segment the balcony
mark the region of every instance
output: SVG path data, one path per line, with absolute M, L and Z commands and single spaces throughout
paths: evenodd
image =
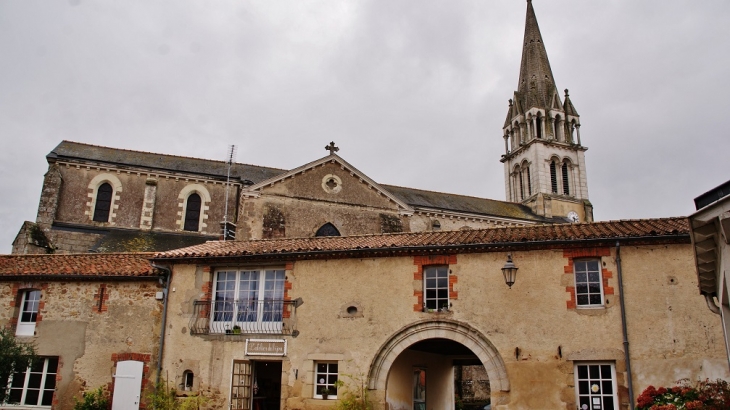
M 227 335 L 250 334 L 288 335 L 296 336 L 298 332 L 295 327 L 296 323 L 296 308 L 302 304 L 301 299 L 293 300 L 270 300 L 200 301 L 195 301 L 193 314 L 190 323 L 190 332 L 194 335 Z

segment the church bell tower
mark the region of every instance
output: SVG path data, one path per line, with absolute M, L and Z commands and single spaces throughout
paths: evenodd
M 573 222 L 593 221 L 592 206 L 588 199 L 586 168 L 584 154 L 587 148 L 582 145 L 580 131 L 580 118 L 571 100 L 567 88 L 562 99 L 556 86 L 531 0 L 527 0 L 527 11 L 518 89 L 509 101 L 508 113 L 503 129 L 505 152 L 500 161 L 504 163 L 506 200 L 527 205 L 537 214 L 551 218 L 564 218 Z

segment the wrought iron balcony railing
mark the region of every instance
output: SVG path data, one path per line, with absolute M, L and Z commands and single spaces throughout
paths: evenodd
M 218 334 L 266 334 L 289 335 L 295 333 L 296 313 L 296 307 L 302 302 L 283 300 L 230 300 L 226 301 L 195 301 L 193 315 L 190 322 L 191 334 L 199 335 Z

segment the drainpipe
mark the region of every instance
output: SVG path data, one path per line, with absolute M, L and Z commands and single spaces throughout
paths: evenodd
M 709 309 L 712 312 L 718 315 L 722 315 L 720 309 L 717 305 L 714 300 L 714 297 L 711 295 L 707 295 L 706 293 L 705 297 L 707 305 Z
M 165 276 L 166 283 L 163 289 L 163 307 L 161 331 L 160 337 L 158 357 L 156 381 L 155 385 L 159 384 L 161 375 L 163 351 L 165 338 L 165 333 L 168 303 L 168 292 L 171 280 L 172 273 L 170 268 L 166 266 L 158 265 L 151 263 L 151 267 L 167 272 Z
M 627 377 L 629 401 L 629 406 L 630 410 L 634 410 L 634 399 L 632 375 L 629 348 L 629 344 L 627 332 L 626 309 L 625 311 L 624 292 L 622 274 L 621 258 L 620 253 L 620 244 L 618 240 L 616 243 L 616 254 L 617 276 L 619 288 L 619 297 L 621 312 L 621 316 L 623 336 L 623 342 L 625 359 L 625 363 L 627 371 Z

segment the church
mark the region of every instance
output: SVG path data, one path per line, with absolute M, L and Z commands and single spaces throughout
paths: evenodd
M 111 396 L 113 410 L 145 408 L 147 388 L 159 379 L 176 388 L 179 398 L 205 396 L 204 408 L 310 410 L 333 408 L 339 402 L 356 398 L 368 401 L 377 410 L 456 410 L 469 391 L 459 381 L 463 367 L 481 367 L 491 409 L 629 409 L 645 386 L 670 385 L 682 377 L 692 380 L 730 378 L 721 324 L 713 299 L 699 296 L 690 226 L 684 217 L 596 222 L 589 196 L 580 118 L 567 90 L 557 89 L 532 2 L 528 0 L 519 78 L 503 125 L 505 201 L 400 187 L 373 180 L 345 160 L 331 141 L 324 156 L 291 170 L 127 150 L 63 141 L 50 152 L 36 222 L 24 222 L 13 244 L 13 254 L 0 257 L 0 325 L 13 329 L 17 338 L 35 343 L 43 363 L 12 377 L 9 408 L 70 409 L 81 393 L 101 386 Z

